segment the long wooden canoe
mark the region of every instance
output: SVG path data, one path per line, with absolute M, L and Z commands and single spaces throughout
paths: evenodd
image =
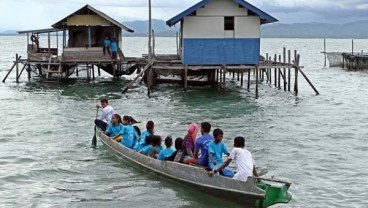
M 251 177 L 245 182 L 232 179 L 217 175 L 210 177 L 205 169 L 180 163 L 169 161 L 162 161 L 149 157 L 130 149 L 111 139 L 97 130 L 96 134 L 102 143 L 110 150 L 122 158 L 147 169 L 155 172 L 163 176 L 184 184 L 208 194 L 216 196 L 223 199 L 238 203 L 247 207 L 267 207 L 277 203 L 287 203 L 291 200 L 291 196 L 287 190 L 291 184 L 286 182 L 281 182 L 282 186 L 275 186 L 263 182 L 259 184 L 256 183 L 257 178 Z

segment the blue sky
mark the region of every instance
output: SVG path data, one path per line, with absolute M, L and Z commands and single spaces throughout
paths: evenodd
M 147 19 L 147 10 L 148 0 L 83 0 L 4 0 L 0 0 L 1 5 L 0 10 L 0 30 L 11 29 L 23 30 L 27 29 L 48 28 L 54 23 L 88 3 L 89 4 L 120 21 L 144 20 Z M 306 23 L 311 22 L 334 23 L 339 24 L 359 20 L 368 20 L 368 0 L 248 0 L 248 2 L 256 6 L 280 20 L 280 23 Z M 179 13 L 190 6 L 198 2 L 200 0 L 152 0 L 153 10 L 153 17 L 156 19 L 162 19 L 166 20 Z

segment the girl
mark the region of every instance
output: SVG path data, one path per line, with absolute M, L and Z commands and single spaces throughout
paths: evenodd
M 184 153 L 184 162 L 185 164 L 185 160 L 189 160 L 194 158 L 194 153 L 193 155 L 194 149 L 195 141 L 198 130 L 198 125 L 195 123 L 193 123 L 188 126 L 188 133 L 184 138 L 182 149 Z
M 148 154 L 151 148 L 153 143 L 154 135 L 150 135 L 146 137 L 145 140 L 145 144 L 138 152 L 143 154 L 146 155 Z
M 157 159 L 159 154 L 162 150 L 163 149 L 161 145 L 162 140 L 161 136 L 156 135 L 152 135 L 153 140 L 152 142 L 152 146 L 149 151 L 147 155 L 156 159 Z
M 120 115 L 117 114 L 113 114 L 112 117 L 111 121 L 108 126 L 106 130 L 106 131 L 101 132 L 103 133 L 106 135 L 107 135 L 112 139 L 118 142 L 120 142 L 122 138 L 120 131 L 121 132 L 123 128 L 123 127 Z
M 130 125 L 131 123 L 130 121 L 131 117 L 129 116 L 124 116 L 123 119 L 122 124 L 123 122 L 123 127 L 120 133 L 121 134 L 123 138 L 122 139 L 121 144 L 127 147 L 132 149 L 134 144 L 134 138 L 139 136 L 137 134 L 137 133 L 134 128 Z
M 139 151 L 146 145 L 146 137 L 150 135 L 153 135 L 154 133 L 154 122 L 152 121 L 148 121 L 146 124 L 146 130 L 145 130 L 142 132 L 140 137 L 136 143 L 134 147 L 134 150 Z

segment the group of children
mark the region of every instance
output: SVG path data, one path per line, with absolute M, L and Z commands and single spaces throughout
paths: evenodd
M 210 134 L 211 128 L 211 124 L 207 122 L 201 123 L 200 128 L 201 136 L 197 138 L 198 125 L 193 123 L 188 126 L 187 134 L 183 139 L 179 137 L 175 141 L 175 150 L 171 148 L 173 144 L 173 140 L 170 136 L 166 137 L 164 141 L 166 148 L 164 149 L 161 144 L 162 140 L 161 136 L 155 135 L 154 125 L 154 121 L 148 121 L 143 132 L 136 126 L 131 126 L 137 122 L 130 116 L 125 116 L 121 119 L 120 115 L 111 113 L 111 122 L 108 121 L 109 117 L 100 118 L 95 121 L 96 125 L 103 129 L 103 133 L 112 139 L 131 149 L 148 156 L 160 160 L 165 160 L 179 162 L 190 165 L 197 165 L 211 168 L 210 175 L 216 174 L 220 174 L 226 177 L 246 181 L 249 176 L 258 176 L 251 153 L 245 149 L 245 139 L 242 137 L 236 137 L 234 140 L 234 148 L 230 153 L 226 146 L 222 141 L 224 134 L 222 130 L 217 128 Z M 234 159 L 237 171 L 235 174 L 228 166 Z M 108 106 L 108 100 L 101 100 L 101 106 L 105 106 L 102 111 Z M 100 125 L 100 121 L 107 121 L 108 125 L 104 128 Z M 224 162 L 222 158 L 223 154 L 227 155 L 228 159 Z
M 106 35 L 104 42 L 103 51 L 104 56 L 106 54 L 105 51 L 107 50 L 109 55 L 111 56 L 113 60 L 116 60 L 117 58 L 118 44 L 115 37 L 110 40 L 110 39 L 109 35 Z M 110 52 L 110 47 L 111 49 L 111 55 Z

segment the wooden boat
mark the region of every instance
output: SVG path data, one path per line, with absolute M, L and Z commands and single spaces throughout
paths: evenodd
M 291 200 L 291 196 L 288 190 L 290 183 L 268 179 L 261 179 L 265 181 L 278 182 L 282 186 L 277 186 L 265 182 L 257 183 L 258 178 L 253 177 L 249 177 L 246 182 L 236 180 L 217 175 L 210 177 L 207 171 L 201 167 L 191 166 L 180 163 L 168 161 L 161 161 L 144 155 L 128 148 L 115 141 L 110 139 L 99 131 L 96 129 L 96 135 L 105 146 L 110 150 L 122 158 L 144 168 L 155 172 L 163 176 L 184 184 L 208 194 L 227 200 L 238 203 L 247 207 L 268 207 L 277 203 L 287 203 Z

